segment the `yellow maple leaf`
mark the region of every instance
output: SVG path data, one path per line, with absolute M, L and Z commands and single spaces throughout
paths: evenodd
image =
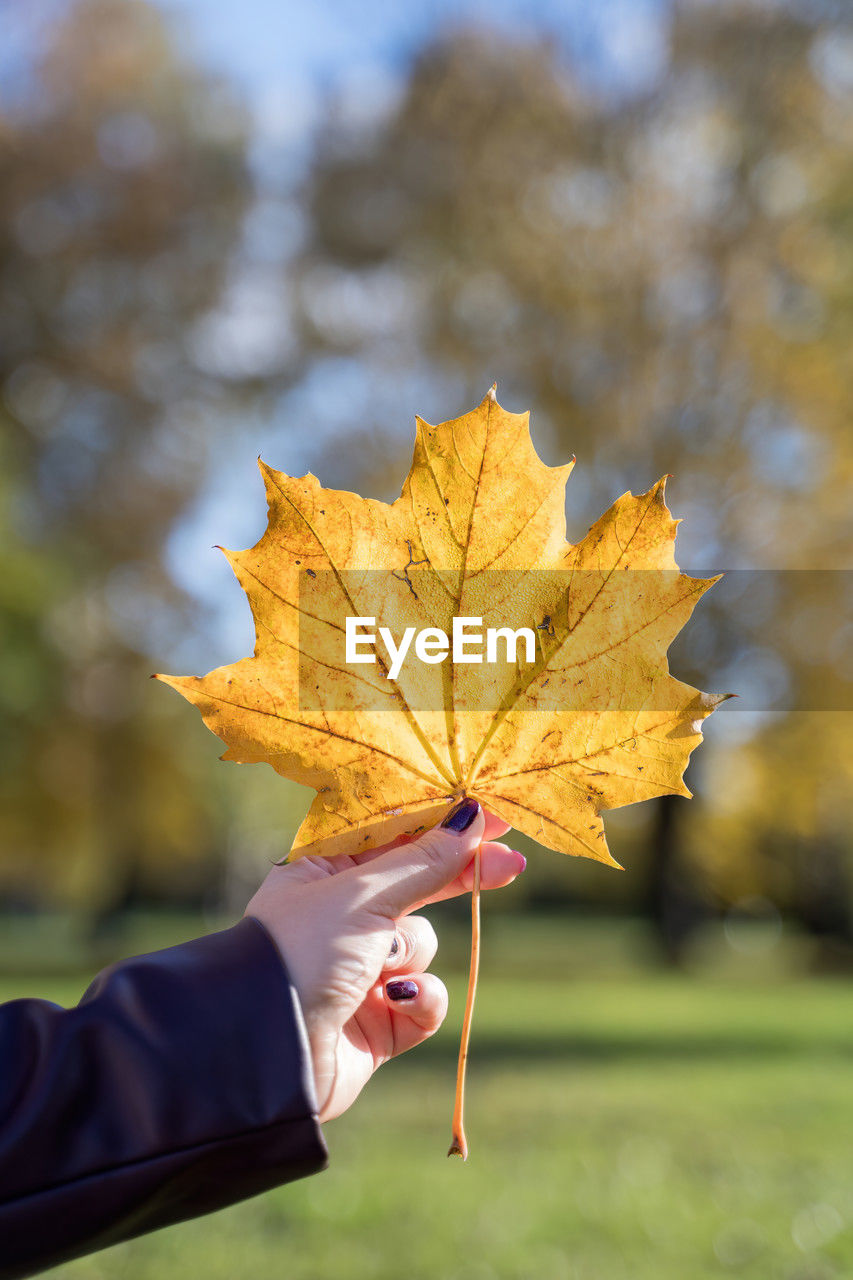
M 257 638 L 254 655 L 200 677 L 160 677 L 199 708 L 207 725 L 228 745 L 224 760 L 268 763 L 281 774 L 318 791 L 289 855 L 354 853 L 437 823 L 463 794 L 474 798 L 506 822 L 550 848 L 616 865 L 606 846 L 601 811 L 665 794 L 689 794 L 682 777 L 691 752 L 701 740 L 701 721 L 721 702 L 671 677 L 666 652 L 699 598 L 716 580 L 681 575 L 673 555 L 676 526 L 664 502 L 665 478 L 643 495 L 623 494 L 576 546 L 565 540 L 565 485 L 573 464 L 552 469 L 540 462 L 530 438 L 527 417 L 502 410 L 492 390 L 473 412 L 434 427 L 418 419 L 413 463 L 399 500 L 390 505 L 321 487 L 314 475 L 293 478 L 261 464 L 269 507 L 268 529 L 253 549 L 226 554 L 252 606 Z M 433 648 L 396 665 L 374 635 L 366 662 L 346 662 L 347 619 L 366 619 L 385 629 L 398 649 L 406 631 L 431 632 Z M 504 645 L 504 661 L 463 661 L 435 655 L 461 618 L 472 619 Z M 501 629 L 533 634 L 519 637 L 513 657 Z

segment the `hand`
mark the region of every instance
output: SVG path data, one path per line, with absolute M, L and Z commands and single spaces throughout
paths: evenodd
M 272 869 L 245 911 L 263 924 L 279 948 L 299 997 L 308 1030 L 321 1121 L 338 1116 L 350 1106 L 374 1071 L 385 1061 L 424 1041 L 440 1027 L 447 1010 L 447 991 L 439 979 L 425 971 L 435 955 L 438 939 L 426 918 L 409 913 L 422 906 L 470 891 L 473 884 L 473 855 L 486 836 L 503 835 L 509 827 L 471 801 L 464 801 L 446 818 L 469 822 L 461 833 L 442 825 L 414 839 L 350 857 L 309 857 Z M 505 845 L 489 841 L 481 845 L 481 888 L 496 888 L 510 883 L 524 869 L 525 859 Z

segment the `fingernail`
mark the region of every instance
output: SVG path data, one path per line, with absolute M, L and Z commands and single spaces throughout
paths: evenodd
M 463 798 L 450 811 L 441 824 L 442 828 L 451 830 L 458 834 L 462 833 L 470 827 L 480 812 L 480 805 L 475 799 Z
M 399 944 L 398 940 L 395 935 L 390 948 L 389 956 L 395 956 L 399 951 Z
M 521 865 L 518 874 L 521 874 L 526 868 L 527 864 L 527 860 L 525 856 L 518 851 L 513 851 L 518 859 L 520 860 Z
M 393 1001 L 399 1001 L 410 1000 L 414 998 L 418 995 L 418 987 L 416 983 L 410 980 L 396 980 L 386 984 L 386 991 L 389 999 Z

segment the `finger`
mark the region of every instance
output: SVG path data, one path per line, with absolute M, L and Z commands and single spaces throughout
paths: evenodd
M 343 893 L 351 892 L 373 913 L 394 920 L 410 911 L 415 903 L 428 900 L 462 873 L 482 839 L 484 819 L 479 803 L 464 799 L 445 819 L 446 824 L 428 831 L 407 844 L 391 850 L 367 863 L 345 869 L 336 879 L 336 889 Z
M 520 853 L 503 844 L 490 842 L 481 845 L 481 889 L 486 890 L 504 887 L 514 881 L 526 868 L 526 858 Z M 474 861 L 473 856 L 460 874 L 449 884 L 445 886 L 427 899 L 413 905 L 412 910 L 418 910 L 424 906 L 468 893 L 473 889 L 474 875 Z
M 366 851 L 354 854 L 342 859 L 337 859 L 340 871 L 346 866 L 367 864 L 392 849 L 398 848 L 413 841 L 414 837 L 409 834 L 402 834 L 391 841 Z M 503 835 L 510 829 L 510 825 L 506 823 L 495 815 L 484 809 L 483 811 L 485 824 L 483 836 L 484 840 L 492 840 Z
M 495 814 L 491 813 L 487 810 L 484 810 L 485 818 L 484 840 L 489 841 L 498 839 L 510 830 L 510 824 L 505 822 Z
M 387 958 L 384 965 L 386 980 L 389 973 L 420 972 L 428 968 L 436 954 L 438 942 L 433 925 L 423 916 L 409 915 L 397 923 L 394 941 L 397 947 Z
M 437 1031 L 445 1018 L 448 1006 L 448 993 L 440 979 L 429 973 L 420 973 L 397 977 L 385 984 L 384 992 L 386 1004 L 392 1019 L 393 1039 L 392 1056 L 396 1056 L 421 1043 Z

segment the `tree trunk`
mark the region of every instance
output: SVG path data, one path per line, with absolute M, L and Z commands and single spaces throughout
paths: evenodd
M 646 915 L 652 927 L 663 958 L 670 966 L 681 966 L 692 936 L 707 917 L 707 907 L 682 854 L 682 833 L 686 817 L 684 797 L 670 795 L 661 797 L 655 802 L 655 813 L 650 832 L 649 871 L 646 898 Z

